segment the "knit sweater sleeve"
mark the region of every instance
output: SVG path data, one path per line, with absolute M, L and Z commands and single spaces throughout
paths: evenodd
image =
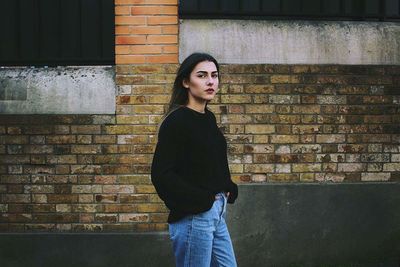
M 232 181 L 227 157 L 227 146 L 225 138 L 224 139 L 224 152 L 221 159 L 222 165 L 223 166 L 227 184 L 227 191 L 230 193 L 227 202 L 231 204 L 233 204 L 237 198 L 238 196 L 238 188 L 237 184 Z M 214 114 L 212 114 L 212 117 L 215 124 L 216 124 L 216 119 Z M 223 135 L 222 131 L 221 134 Z
M 151 179 L 159 196 L 170 210 L 191 214 L 195 214 L 209 210 L 212 206 L 216 196 L 213 193 L 206 191 L 187 182 L 189 181 L 176 172 L 177 168 L 180 164 L 185 164 L 185 162 L 178 162 L 178 155 L 183 141 L 181 128 L 184 124 L 181 118 L 169 116 L 161 124 L 158 136 L 158 140 L 153 158 L 151 169 Z
M 238 188 L 237 184 L 232 181 L 231 178 L 228 162 L 226 156 L 225 158 L 225 164 L 224 162 L 226 176 L 227 178 L 228 186 L 228 190 L 227 190 L 230 194 L 229 193 L 228 203 L 233 204 L 237 198 L 238 196 Z

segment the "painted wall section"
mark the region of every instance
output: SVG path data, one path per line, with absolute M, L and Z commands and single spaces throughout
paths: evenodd
M 180 62 L 191 53 L 197 51 L 203 51 L 211 53 L 222 63 L 245 64 L 253 64 L 258 63 L 265 64 L 400 64 L 400 24 L 396 23 L 352 22 L 288 21 L 263 21 L 241 20 L 181 20 L 180 25 Z
M 116 88 L 114 78 L 115 74 L 114 67 L 107 66 L 85 67 L 81 66 L 79 67 L 37 68 L 5 68 L 0 70 L 0 113 L 5 114 L 115 114 L 116 105 L 115 100 Z

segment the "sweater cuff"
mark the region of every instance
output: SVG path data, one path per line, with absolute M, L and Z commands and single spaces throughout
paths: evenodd
M 227 202 L 231 204 L 233 204 L 237 198 L 238 196 L 238 187 L 235 183 L 231 182 L 230 185 L 229 192 L 230 192 Z

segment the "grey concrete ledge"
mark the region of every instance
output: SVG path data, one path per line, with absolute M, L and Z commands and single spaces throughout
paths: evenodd
M 186 19 L 180 21 L 179 58 L 181 63 L 190 53 L 201 51 L 212 53 L 221 63 L 232 64 L 360 64 L 400 65 L 400 23 L 386 22 L 294 21 L 237 20 L 206 20 Z
M 43 67 L 39 68 L 21 67 L 14 67 L 0 68 L 0 114 L 115 114 L 116 107 L 115 100 L 116 93 L 115 76 L 115 66 L 69 66 L 67 67 Z

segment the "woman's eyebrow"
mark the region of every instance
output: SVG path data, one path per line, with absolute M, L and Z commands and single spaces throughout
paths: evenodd
M 202 70 L 195 72 L 197 73 L 209 73 L 206 71 L 200 71 Z M 213 71 L 210 73 L 216 73 L 219 71 Z

